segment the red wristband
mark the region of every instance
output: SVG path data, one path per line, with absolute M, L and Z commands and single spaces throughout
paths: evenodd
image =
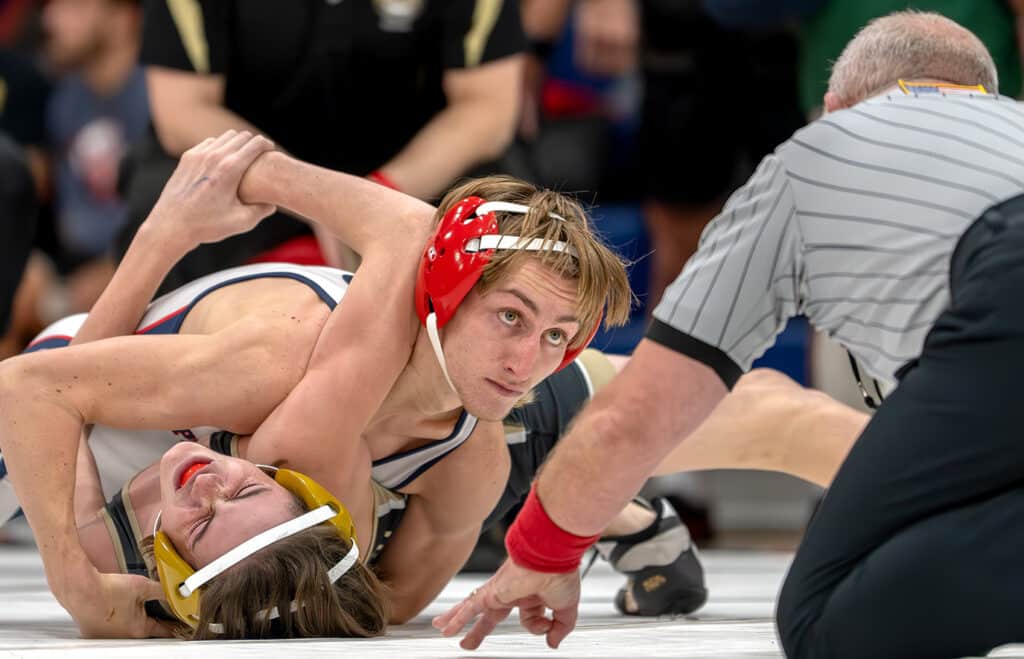
M 375 170 L 366 176 L 366 178 L 391 189 L 400 191 L 399 188 L 392 179 L 380 170 Z
M 544 509 L 536 493 L 536 485 L 534 485 L 515 521 L 506 534 L 505 543 L 510 558 L 517 564 L 537 572 L 550 573 L 565 573 L 577 569 L 586 550 L 599 539 L 600 534 L 588 537 L 578 536 L 562 529 L 553 522 Z

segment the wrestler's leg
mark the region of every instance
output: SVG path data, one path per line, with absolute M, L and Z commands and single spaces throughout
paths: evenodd
M 715 469 L 751 469 L 777 471 L 790 474 L 824 487 L 828 486 L 856 438 L 863 429 L 870 417 L 833 399 L 824 393 L 803 387 L 783 374 L 769 369 L 757 369 L 743 376 L 707 419 L 668 455 L 656 471 L 658 475 L 685 471 Z

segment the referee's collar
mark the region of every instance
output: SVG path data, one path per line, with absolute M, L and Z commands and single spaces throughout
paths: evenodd
M 933 95 L 946 96 L 967 96 L 990 95 L 983 85 L 962 85 L 935 80 L 909 80 L 899 79 L 897 84 L 884 91 L 881 95 L 901 94 L 911 96 Z

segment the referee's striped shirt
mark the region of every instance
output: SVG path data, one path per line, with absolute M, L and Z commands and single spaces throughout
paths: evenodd
M 920 354 L 925 335 L 949 302 L 948 261 L 961 233 L 988 207 L 1024 191 L 1024 106 L 1009 98 L 992 95 L 905 95 L 897 89 L 820 119 L 799 131 L 762 162 L 747 184 L 731 196 L 722 212 L 705 230 L 698 250 L 657 306 L 648 337 L 710 365 L 729 387 L 772 343 L 790 317 L 803 312 L 815 326 L 843 344 L 874 377 L 892 384 L 896 370 Z

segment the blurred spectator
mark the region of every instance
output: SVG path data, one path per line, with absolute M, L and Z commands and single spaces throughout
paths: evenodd
M 0 46 L 0 131 L 25 149 L 37 187 L 41 196 L 46 189 L 45 126 L 44 118 L 47 100 L 50 92 L 50 84 L 33 59 L 21 53 Z
M 32 245 L 37 211 L 37 197 L 27 158 L 22 148 L 0 130 L 0 244 L 3 250 L 0 262 L 0 334 L 6 332 L 10 319 L 13 301 Z M 3 114 L 0 101 L 0 118 Z
M 519 105 L 523 39 L 517 0 L 363 0 L 291 2 L 288 6 L 239 0 L 183 1 L 147 0 L 143 47 L 155 129 L 163 148 L 175 157 L 195 143 L 229 128 L 259 130 L 300 158 L 330 168 L 367 176 L 421 198 L 435 197 L 472 166 L 499 156 L 511 140 Z M 263 221 L 254 232 L 194 251 L 181 262 L 165 286 L 254 258 L 317 259 L 319 254 L 308 254 L 309 239 L 288 240 L 310 232 L 305 226 L 278 215 Z M 134 219 L 141 221 L 164 181 L 152 172 L 170 173 L 172 166 L 152 152 L 144 155 L 130 189 Z
M 800 70 L 801 103 L 806 111 L 811 112 L 820 107 L 827 85 L 831 64 L 838 56 L 842 48 L 870 19 L 908 8 L 939 13 L 955 21 L 978 36 L 992 55 L 998 70 L 1000 93 L 1016 98 L 1020 96 L 1022 87 L 1020 39 L 1024 23 L 1014 17 L 1024 15 L 1024 3 L 1016 0 L 829 0 L 821 11 L 809 18 L 804 28 Z M 765 5 L 774 3 L 750 0 L 749 5 Z
M 60 314 L 88 310 L 108 281 L 114 267 L 111 252 L 117 233 L 125 223 L 127 209 L 117 193 L 118 167 L 129 146 L 145 135 L 149 122 L 144 77 L 137 63 L 141 12 L 137 0 L 49 0 L 42 14 L 45 56 L 60 77 L 55 86 L 46 111 L 46 138 L 54 169 L 54 216 L 56 240 L 53 256 L 59 272 L 67 276 L 66 308 L 53 311 Z
M 640 158 L 646 184 L 644 213 L 654 250 L 651 261 L 650 306 L 660 298 L 665 287 L 676 277 L 688 257 L 695 251 L 703 228 L 719 209 L 727 196 L 749 175 L 758 161 L 805 123 L 797 102 L 797 37 L 784 29 L 745 31 L 723 28 L 709 17 L 698 0 L 644 0 L 639 3 L 642 38 L 640 60 L 645 88 L 640 130 Z M 628 3 L 632 0 L 590 0 L 596 2 Z
M 708 15 L 722 26 L 733 30 L 750 30 L 757 31 L 782 28 L 794 25 L 828 4 L 828 0 L 702 0 L 702 5 Z

